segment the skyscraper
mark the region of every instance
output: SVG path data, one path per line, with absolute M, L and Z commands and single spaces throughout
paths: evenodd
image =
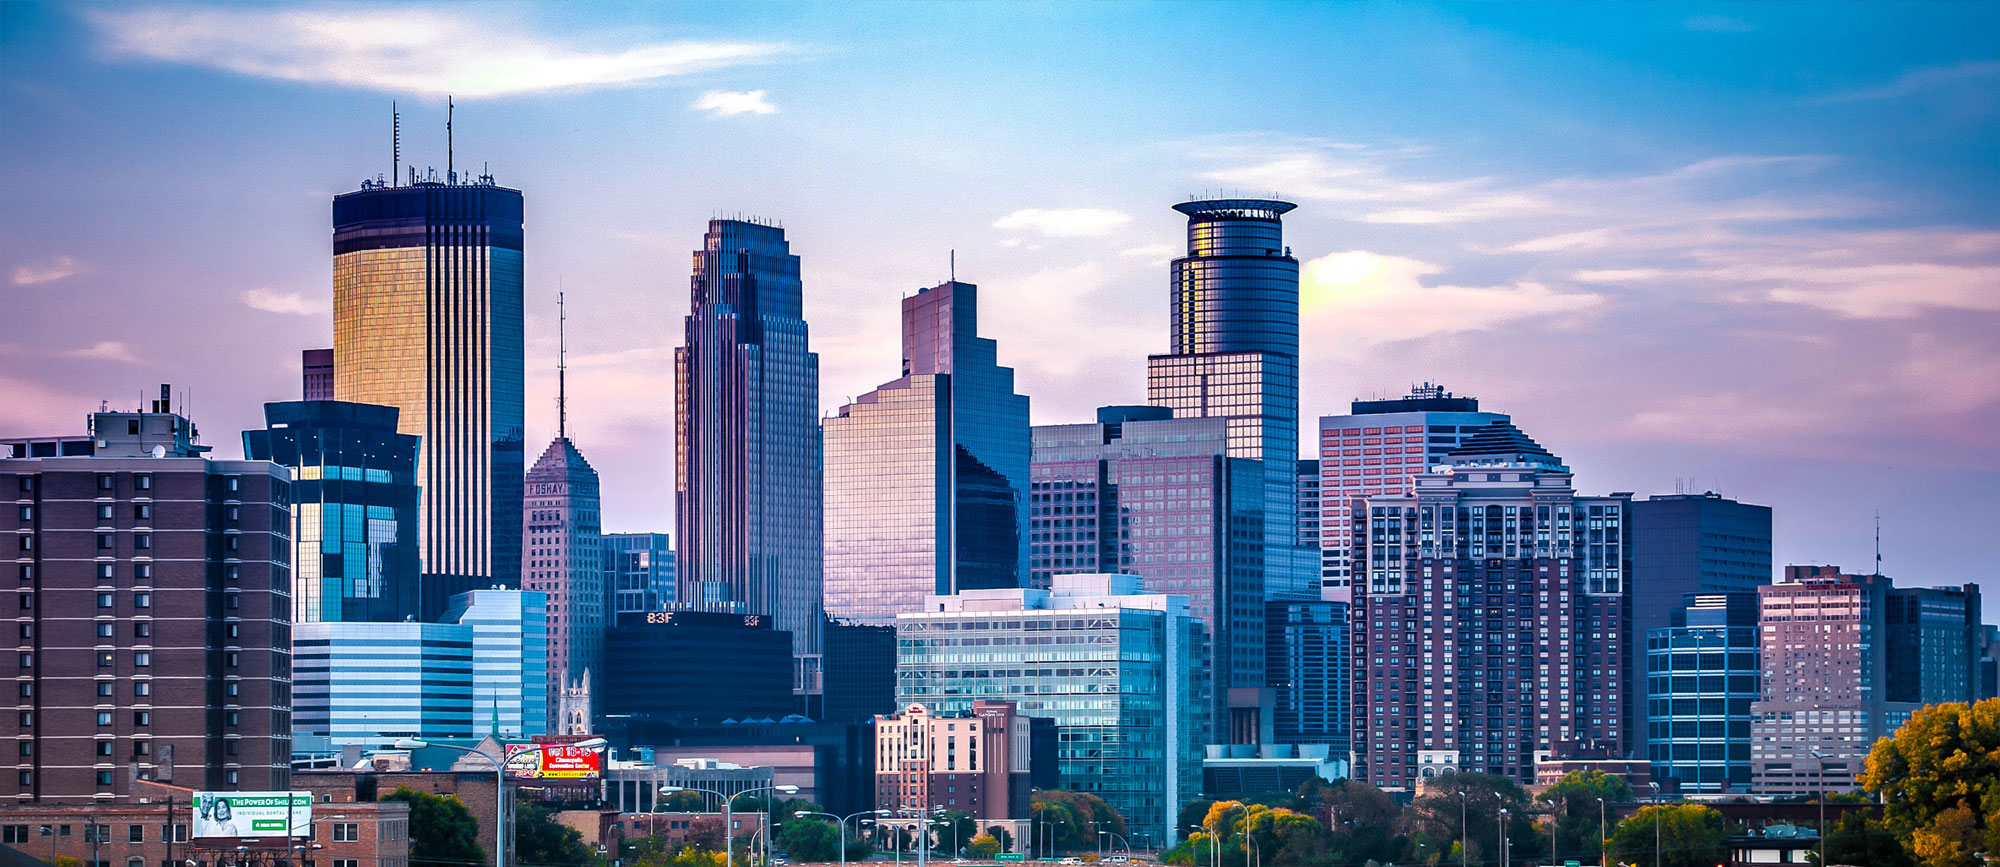
M 424 619 L 435 619 L 455 593 L 494 585 L 519 586 L 523 450 L 523 200 L 520 191 L 494 185 L 489 176 L 465 184 L 450 176 L 397 187 L 373 183 L 333 199 L 335 390 L 344 400 L 398 407 L 400 432 L 421 436 L 419 533 L 425 579 L 420 601 Z
M 828 615 L 857 623 L 891 625 L 897 613 L 918 610 L 926 596 L 966 589 L 993 589 L 1026 586 L 1029 399 L 1013 391 L 1013 369 L 997 365 L 995 341 L 977 336 L 976 286 L 952 281 L 902 299 L 903 375 L 845 406 L 824 424 L 826 516 L 825 599 Z
M 768 616 L 793 638 L 796 689 L 817 691 L 822 605 L 822 472 L 818 410 L 818 357 L 809 351 L 798 262 L 780 228 L 741 220 L 711 220 L 701 249 L 694 252 L 690 307 L 683 344 L 676 352 L 678 474 L 676 478 L 679 603 L 685 606 Z
M 187 419 L 170 411 L 164 388 L 149 411 L 93 413 L 88 435 L 0 441 L 0 486 L 17 504 L 0 517 L 0 531 L 17 540 L 10 572 L 18 579 L 17 712 L 0 717 L 0 737 L 18 744 L 17 773 L 0 782 L 0 795 L 9 801 L 89 803 L 128 802 L 138 794 L 133 778 L 209 790 L 273 790 L 289 785 L 291 744 L 290 580 L 285 536 L 290 519 L 291 482 L 285 469 L 265 461 L 210 460 Z
M 1319 421 L 1321 536 L 1319 567 L 1321 595 L 1330 600 L 1351 601 L 1352 502 L 1359 497 L 1410 492 L 1412 477 L 1448 460 L 1448 455 L 1468 437 L 1497 421 L 1508 421 L 1505 414 L 1481 412 L 1476 398 L 1455 396 L 1428 381 L 1401 399 L 1352 401 L 1349 415 L 1323 416 Z
M 592 688 L 603 673 L 604 634 L 611 624 L 606 614 L 598 475 L 568 437 L 559 435 L 547 448 L 526 476 L 524 578 L 525 589 L 539 591 L 547 596 L 548 663 L 550 707 L 557 707 L 562 690 L 574 684 Z
M 329 349 L 310 349 L 302 351 L 302 398 L 308 401 L 335 400 L 333 350 Z
M 1031 563 L 1036 587 L 1049 587 L 1061 574 L 1118 573 L 1141 576 L 1146 592 L 1185 596 L 1190 612 L 1206 629 L 1214 681 L 1211 731 L 1234 742 L 1255 743 L 1255 738 L 1236 739 L 1238 730 L 1261 731 L 1263 719 L 1236 720 L 1239 707 L 1246 715 L 1259 713 L 1255 694 L 1265 689 L 1264 528 L 1265 507 L 1263 466 L 1257 461 L 1227 455 L 1225 420 L 1217 418 L 1168 418 L 1164 407 L 1101 407 L 1098 424 L 1035 426 L 1031 478 Z
M 1757 594 L 1741 592 L 1687 593 L 1683 604 L 1671 611 L 1670 625 L 1646 632 L 1647 739 L 1653 779 L 1675 781 L 1681 793 L 1742 793 L 1750 790 L 1752 704 L 1759 699 L 1761 673 Z
M 606 616 L 609 623 L 616 623 L 616 614 L 662 611 L 674 603 L 676 597 L 675 556 L 669 533 L 602 533 L 604 584 L 608 599 Z
M 418 487 L 416 483 L 419 437 L 398 432 L 398 410 L 394 407 L 326 400 L 266 403 L 267 429 L 243 432 L 244 454 L 248 459 L 271 461 L 291 470 L 293 499 L 291 546 L 293 618 L 297 622 L 395 622 L 419 616 Z
M 1352 501 L 1351 562 L 1364 581 L 1353 585 L 1353 720 L 1357 777 L 1383 787 L 1408 787 L 1441 774 L 1463 771 L 1497 774 L 1532 784 L 1537 760 L 1585 747 L 1622 755 L 1632 736 L 1629 570 L 1624 495 L 1586 497 L 1575 494 L 1567 466 L 1509 423 L 1498 421 L 1464 441 L 1446 466 L 1415 475 L 1412 493 L 1390 492 Z
M 1176 418 L 1226 418 L 1228 456 L 1262 461 L 1265 478 L 1265 591 L 1271 598 L 1304 598 L 1316 595 L 1308 550 L 1297 545 L 1293 517 L 1296 506 L 1295 474 L 1299 448 L 1298 369 L 1299 337 L 1299 264 L 1282 241 L 1281 216 L 1297 207 L 1292 203 L 1258 198 L 1185 201 L 1174 209 L 1188 216 L 1187 255 L 1172 262 L 1170 353 L 1148 359 L 1148 401 L 1172 410 Z
M 1756 594 L 1756 588 L 1772 583 L 1772 516 L 1770 507 L 1737 502 L 1711 493 L 1658 495 L 1631 503 L 1629 532 L 1633 564 L 1634 638 L 1634 672 L 1647 672 L 1649 650 L 1646 639 L 1655 630 L 1668 627 L 1689 594 L 1739 593 Z
M 1273 600 L 1266 603 L 1267 647 L 1266 681 L 1274 693 L 1273 735 L 1276 743 L 1327 745 L 1336 757 L 1346 759 L 1351 743 L 1351 655 L 1349 603 L 1329 600 Z
M 473 673 L 472 711 L 477 732 L 496 732 L 506 738 L 523 738 L 549 733 L 550 705 L 546 595 L 538 591 L 505 589 L 472 590 L 452 597 L 441 621 L 468 627 L 472 645 Z

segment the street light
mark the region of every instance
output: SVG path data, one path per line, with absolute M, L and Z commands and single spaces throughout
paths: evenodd
M 1819 863 L 1824 866 L 1826 862 L 1825 847 L 1827 834 L 1825 819 L 1826 792 L 1824 784 L 1824 766 L 1827 756 L 1818 749 L 1814 748 L 1809 751 L 1816 759 L 1819 795 L 1819 826 L 1818 831 L 1820 852 Z
M 1660 802 L 1660 786 L 1658 782 L 1648 781 L 1653 793 L 1655 813 L 1656 849 L 1655 867 L 1661 867 L 1662 854 L 1661 837 L 1661 830 L 1663 818 L 1663 807 Z
M 661 787 L 657 793 L 664 795 L 682 791 L 687 791 L 714 795 L 722 800 L 724 825 L 723 832 L 727 867 L 733 867 L 733 832 L 732 796 L 719 790 L 675 785 L 669 784 Z M 799 790 L 796 785 L 786 784 L 756 787 L 736 792 L 737 796 L 767 791 L 774 791 L 786 794 L 796 794 Z M 763 824 L 767 829 L 770 822 L 768 812 Z M 765 851 L 766 862 L 769 860 L 768 844 Z
M 477 749 L 446 744 L 435 744 L 416 738 L 401 738 L 394 742 L 395 749 L 412 750 L 434 746 L 462 753 L 483 756 L 493 765 L 496 776 L 496 802 L 495 867 L 505 867 L 505 853 L 509 831 L 505 771 L 507 758 L 504 754 L 497 757 Z M 601 737 L 592 737 L 574 743 L 533 745 L 524 747 L 518 754 L 540 753 L 556 747 L 570 747 L 594 751 L 606 747 L 609 741 Z
M 1467 867 L 1468 852 L 1467 831 L 1467 794 L 1462 788 L 1456 792 L 1461 803 L 1461 822 L 1460 829 L 1461 867 Z
M 845 839 L 845 823 L 849 820 L 863 816 L 874 816 L 887 815 L 889 811 L 879 810 L 866 810 L 853 813 L 845 817 L 840 817 L 833 814 L 815 811 L 795 811 L 795 816 L 801 818 L 814 815 L 822 816 L 835 819 L 839 831 L 840 851 L 840 864 L 845 867 L 847 861 Z
M 1499 864 L 1503 867 L 1507 867 L 1507 817 L 1510 811 L 1503 807 L 1498 809 L 1499 839 L 1498 844 Z
M 1600 854 L 1599 859 L 1601 865 L 1606 859 L 1604 855 L 1606 847 L 1607 834 L 1606 815 L 1606 802 L 1603 797 L 1599 797 L 1596 799 L 1600 805 Z

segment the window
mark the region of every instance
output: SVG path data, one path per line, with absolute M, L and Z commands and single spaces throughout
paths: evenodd
M 24 583 L 30 582 L 34 579 L 33 564 L 20 564 L 18 572 L 20 581 Z M 24 536 L 23 538 L 30 538 Z
M 332 823 L 333 837 L 333 842 L 358 842 L 358 823 Z
M 101 550 L 108 550 L 113 548 L 113 543 L 114 535 L 109 533 L 99 533 L 97 536 L 97 548 Z
M 135 756 L 146 756 L 151 754 L 150 741 L 146 740 L 135 740 L 133 743 L 133 752 Z
M 111 786 L 113 783 L 113 772 L 108 770 L 99 770 L 96 774 L 97 786 Z
M 240 594 L 232 593 L 226 596 L 226 608 L 231 609 L 240 609 Z
M 229 564 L 225 566 L 225 579 L 232 582 L 239 580 L 239 566 L 235 564 Z
M 133 685 L 133 691 L 135 696 L 142 697 L 150 696 L 150 681 L 135 681 Z
M 102 651 L 97 654 L 97 667 L 102 668 L 112 668 L 115 664 L 113 652 L 107 651 Z
M 225 684 L 225 695 L 232 698 L 240 696 L 240 686 L 239 682 L 232 681 Z
M 18 773 L 18 782 L 21 787 L 27 787 L 32 785 L 33 779 L 32 772 L 24 770 Z
M 100 582 L 109 582 L 115 580 L 115 564 L 107 562 L 97 564 L 97 576 Z
M 236 785 L 239 781 L 239 773 L 235 770 L 229 770 L 225 772 L 225 783 L 232 785 Z
M 24 505 L 19 507 L 19 520 L 25 523 L 33 520 L 33 507 L 30 505 Z
M 228 640 L 237 640 L 240 636 L 240 624 L 236 623 L 227 623 L 225 626 L 225 638 Z
M 151 535 L 142 533 L 140 534 L 134 534 L 134 547 L 141 550 L 150 549 L 151 545 Z
M 33 636 L 33 623 L 19 623 L 19 638 L 24 641 L 32 640 Z
M 137 711 L 134 715 L 134 726 L 150 726 L 150 712 L 146 711 Z
M 134 517 L 139 520 L 150 520 L 151 516 L 151 504 L 145 503 L 140 503 L 134 505 Z
M 102 622 L 96 624 L 97 634 L 98 638 L 113 638 L 114 624 L 108 621 Z
M 26 699 L 33 697 L 33 684 L 28 682 L 23 682 L 18 684 L 18 694 L 20 698 Z
M 224 745 L 224 754 L 233 756 L 238 754 L 239 746 L 239 741 L 235 740 L 227 740 Z
M 103 697 L 110 697 L 113 693 L 113 683 L 110 681 L 99 681 L 96 685 L 96 691 L 98 696 Z
M 29 841 L 29 825 L 7 825 L 0 828 L 0 842 L 9 843 L 24 843 Z
M 226 491 L 234 493 L 241 491 L 241 478 L 236 476 L 226 477 L 225 486 Z
M 33 667 L 33 653 L 19 653 L 19 667 L 23 669 L 29 669 Z
M 19 550 L 24 551 L 29 551 L 33 549 L 33 537 L 28 535 L 21 535 L 17 537 Z
M 112 712 L 99 712 L 97 715 L 97 725 L 102 726 L 110 726 L 112 723 Z
M 152 622 L 146 621 L 138 621 L 133 624 L 134 630 L 134 634 L 136 638 L 150 638 Z
M 102 757 L 109 757 L 113 755 L 114 741 L 110 740 L 100 740 L 95 742 L 97 756 Z
M 225 507 L 225 520 L 230 523 L 237 523 L 240 519 L 240 507 L 236 505 L 229 505 Z
M 132 843 L 144 843 L 144 825 L 133 824 L 128 826 L 127 842 Z
M 96 505 L 96 512 L 98 520 L 103 521 L 109 521 L 113 519 L 114 508 L 112 504 L 106 503 Z
M 97 596 L 97 607 L 101 609 L 109 609 L 113 607 L 113 594 L 109 593 L 99 593 Z
M 227 552 L 237 552 L 240 548 L 240 537 L 232 535 L 226 537 L 224 547 Z
M 24 475 L 19 478 L 19 489 L 21 493 L 31 493 L 33 490 L 33 477 Z
M 147 581 L 151 579 L 151 563 L 138 563 L 134 565 L 134 576 L 137 581 Z
M 26 757 L 33 755 L 33 742 L 29 741 L 23 741 L 18 743 L 17 748 L 19 756 Z
M 227 711 L 225 714 L 225 724 L 232 727 L 239 725 L 240 719 L 240 712 L 236 711 Z
M 139 490 L 151 490 L 151 474 L 136 474 L 134 477 L 135 488 Z
M 134 663 L 135 667 L 150 667 L 150 652 L 144 651 L 134 651 Z
M 99 490 L 104 491 L 112 490 L 114 485 L 114 478 L 112 474 L 104 473 L 97 474 L 97 486 Z
M 150 608 L 150 593 L 138 593 L 134 595 L 134 605 L 138 608 Z

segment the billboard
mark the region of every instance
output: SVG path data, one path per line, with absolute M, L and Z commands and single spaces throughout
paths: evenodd
M 567 745 L 556 744 L 536 748 L 541 745 L 508 745 L 506 762 L 509 774 L 518 779 L 567 780 L 595 780 L 601 772 L 601 757 L 597 750 L 579 748 Z
M 310 792 L 197 792 L 193 795 L 194 817 L 191 831 L 194 838 L 246 838 L 304 836 L 312 822 L 312 797 Z

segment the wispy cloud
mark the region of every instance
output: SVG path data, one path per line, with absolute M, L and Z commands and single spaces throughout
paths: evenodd
M 1752 32 L 1756 29 L 1754 25 L 1741 19 L 1720 15 L 1696 15 L 1683 20 L 1683 26 L 1687 29 L 1701 32 L 1732 33 Z
M 1963 85 L 1973 85 L 1983 88 L 1993 88 L 1992 79 L 2000 79 L 2000 61 L 1968 61 L 1952 65 L 1912 70 L 1885 84 L 1819 97 L 1814 102 L 1825 104 L 1892 99 Z
M 293 315 L 318 315 L 327 312 L 331 306 L 324 300 L 309 298 L 302 292 L 282 292 L 268 288 L 253 288 L 240 293 L 239 298 L 244 304 L 254 309 L 271 313 Z
M 140 360 L 125 343 L 116 341 L 102 341 L 86 347 L 64 351 L 60 354 L 64 357 L 137 364 Z
M 710 90 L 702 94 L 689 108 L 707 112 L 712 116 L 722 117 L 744 114 L 766 115 L 776 113 L 777 108 L 767 100 L 768 90 L 758 90 L 741 92 Z
M 105 7 L 85 14 L 98 32 L 100 49 L 112 57 L 203 66 L 254 77 L 392 92 L 475 97 L 623 85 L 768 60 L 792 50 L 776 43 L 681 40 L 610 46 L 579 40 L 567 42 L 536 34 L 518 22 L 495 17 L 492 7 L 450 7 L 434 10 L 347 6 L 257 5 L 237 7 Z
M 1094 237 L 1107 235 L 1130 223 L 1133 217 L 1120 211 L 1094 208 L 1052 209 L 1029 208 L 1015 211 L 995 221 L 993 227 L 1000 230 L 1033 232 L 1048 237 Z
M 1444 272 L 1441 266 L 1411 258 L 1357 250 L 1329 254 L 1304 263 L 1301 275 L 1301 335 L 1328 345 L 1387 342 L 1416 339 L 1442 333 L 1485 330 L 1517 320 L 1589 313 L 1603 304 L 1600 296 L 1586 292 L 1560 291 L 1534 281 L 1491 286 L 1462 286 L 1426 283 L 1425 278 Z
M 80 262 L 73 257 L 66 255 L 60 255 L 44 263 L 25 264 L 15 267 L 12 273 L 13 285 L 22 286 L 36 285 L 58 281 L 79 273 L 82 267 Z

